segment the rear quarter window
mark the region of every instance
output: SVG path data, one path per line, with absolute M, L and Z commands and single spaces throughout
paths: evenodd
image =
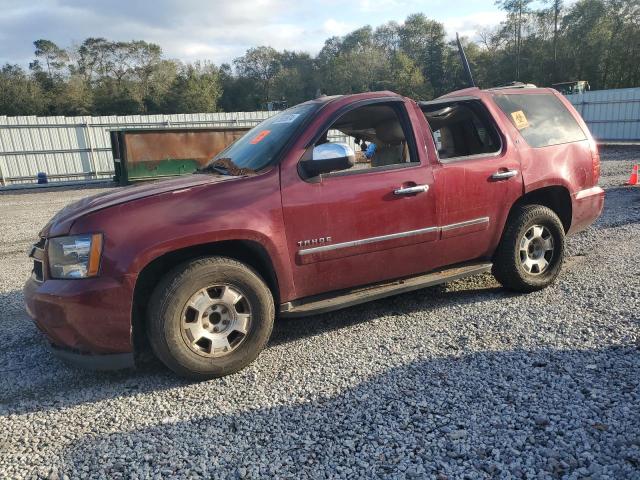
M 497 104 L 521 134 L 529 145 L 535 148 L 581 141 L 586 140 L 586 135 L 576 121 L 573 116 L 555 95 L 551 94 L 496 94 L 494 98 Z

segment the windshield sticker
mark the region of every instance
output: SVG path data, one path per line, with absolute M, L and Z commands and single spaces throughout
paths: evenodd
M 273 122 L 273 124 L 278 124 L 291 123 L 295 121 L 300 115 L 301 114 L 287 114 L 289 115 L 284 115 L 279 119 L 278 120 Z
M 530 126 L 527 119 L 523 111 L 519 110 L 511 113 L 511 116 L 517 129 L 522 130 Z
M 252 139 L 250 143 L 252 144 L 256 144 L 260 142 L 266 137 L 270 134 L 271 131 L 269 130 L 264 130 L 259 133 Z

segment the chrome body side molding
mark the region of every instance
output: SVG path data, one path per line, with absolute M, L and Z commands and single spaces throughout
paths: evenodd
M 482 229 L 490 223 L 489 217 L 481 217 L 479 218 L 438 227 L 437 226 L 379 236 L 360 239 L 333 244 L 326 244 L 321 246 L 303 249 L 298 250 L 298 255 L 303 256 L 358 246 L 409 237 L 436 232 L 442 232 L 443 238 L 447 238 L 455 235 L 457 230 L 461 234 L 474 232 Z M 482 228 L 468 228 L 477 226 Z
M 448 231 L 466 227 L 474 225 L 487 224 L 489 223 L 489 217 L 482 217 L 479 218 L 462 222 L 446 225 L 440 228 L 443 231 Z
M 374 243 L 419 235 L 438 231 L 439 227 L 427 227 L 427 228 L 373 237 L 334 244 L 324 245 L 322 246 L 299 250 L 298 254 L 301 256 L 324 252 L 334 250 L 352 247 Z

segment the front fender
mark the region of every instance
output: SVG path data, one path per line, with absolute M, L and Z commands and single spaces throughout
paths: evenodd
M 273 241 L 273 238 L 281 237 L 270 237 L 261 232 L 246 230 L 228 230 L 218 231 L 205 237 L 198 235 L 187 236 L 151 245 L 133 258 L 130 268 L 133 275 L 137 277 L 143 269 L 156 259 L 179 250 L 200 247 L 212 247 L 219 243 L 233 241 L 243 241 L 252 242 L 262 247 L 268 256 L 275 272 L 280 296 L 287 299 L 293 297 L 293 290 L 292 277 L 289 264 L 283 261 L 286 257 L 286 243 Z
M 109 276 L 138 275 L 143 268 L 155 259 L 170 252 L 195 246 L 230 240 L 247 240 L 257 242 L 268 252 L 277 275 L 283 299 L 293 291 L 292 277 L 289 264 L 283 261 L 288 258 L 280 195 L 279 171 L 275 168 L 266 173 L 234 181 L 200 186 L 140 199 L 92 213 L 77 220 L 72 227 L 72 233 L 102 232 L 104 236 L 104 245 L 101 268 L 101 274 Z

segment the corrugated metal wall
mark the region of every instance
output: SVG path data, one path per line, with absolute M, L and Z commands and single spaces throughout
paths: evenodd
M 276 112 L 249 112 L 132 116 L 70 117 L 38 117 L 30 116 L 12 117 L 0 116 L 0 185 L 7 185 L 25 183 L 33 183 L 38 172 L 45 172 L 51 181 L 108 179 L 113 176 L 113 163 L 108 130 L 127 127 L 136 128 L 174 128 L 225 126 L 253 126 Z
M 113 176 L 113 165 L 108 130 L 127 127 L 145 128 L 174 127 L 240 126 L 253 126 L 276 112 L 235 112 L 230 113 L 179 114 L 173 115 L 77 117 L 12 117 L 0 116 L 0 185 L 33 183 L 38 172 L 46 172 L 50 181 L 107 179 Z M 640 142 L 640 88 L 594 91 L 566 96 L 582 115 L 597 140 L 603 142 L 611 141 Z M 331 139 L 345 141 L 335 131 Z
M 640 88 L 592 91 L 579 94 L 568 95 L 567 99 L 575 106 L 587 123 L 595 139 L 601 142 L 640 142 Z

